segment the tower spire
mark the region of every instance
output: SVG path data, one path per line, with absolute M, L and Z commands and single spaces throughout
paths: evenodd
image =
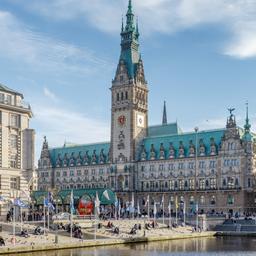
M 166 105 L 166 101 L 164 101 L 163 117 L 162 121 L 162 125 L 166 125 L 167 123 L 167 116 Z
M 248 108 L 249 110 L 248 103 L 247 101 L 246 106 L 246 120 L 244 121 L 246 121 L 244 126 L 245 130 L 245 132 L 249 132 L 251 127 L 249 120 L 249 112 Z

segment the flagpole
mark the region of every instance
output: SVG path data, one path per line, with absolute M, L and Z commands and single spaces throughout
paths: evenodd
M 169 207 L 170 205 L 169 210 L 169 226 L 171 229 L 171 202 L 169 202 Z
M 163 212 L 163 217 L 162 215 L 163 219 L 163 226 L 165 221 L 164 212 L 164 193 L 163 195 L 163 201 L 162 199 L 163 208 L 162 206 Z
M 20 205 L 20 214 L 21 218 L 20 216 L 21 220 L 20 218 L 21 231 L 21 233 L 23 229 L 22 228 L 22 221 L 23 223 L 22 214 L 22 207 Z
M 178 208 L 177 195 L 176 197 L 176 207 L 175 205 L 176 211 L 176 225 L 178 225 Z
M 15 218 L 16 214 L 15 209 L 15 204 L 14 202 L 13 209 L 13 243 L 15 246 L 16 242 L 16 237 L 15 224 L 16 226 L 15 222 Z
M 148 197 L 148 221 L 150 221 L 150 205 L 149 194 Z
M 44 199 L 44 203 L 43 201 L 44 208 L 43 206 L 44 216 L 44 237 L 46 234 L 45 235 L 46 223 L 46 215 L 45 202 L 45 196 Z
M 184 226 L 186 226 L 186 203 L 184 199 L 184 211 L 183 209 L 184 217 Z
M 73 199 L 73 190 L 71 190 L 70 206 L 70 213 L 71 211 L 70 220 L 70 237 L 72 240 L 73 233 L 72 235 L 73 221 L 73 204 L 74 206 Z
M 49 215 L 50 211 L 49 205 L 50 203 L 49 198 L 48 200 L 48 218 L 47 220 L 48 224 L 47 222 L 48 232 L 50 231 L 50 213 Z

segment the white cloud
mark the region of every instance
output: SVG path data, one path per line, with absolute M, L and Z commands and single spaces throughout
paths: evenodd
M 230 41 L 226 42 L 223 53 L 236 58 L 243 58 L 256 57 L 255 41 L 256 41 L 256 0 L 142 0 L 133 0 L 135 9 L 135 13 L 139 15 L 140 25 L 144 33 L 148 34 L 157 32 L 164 33 L 173 33 L 182 30 L 206 24 L 216 24 L 226 29 L 230 32 L 232 37 Z M 117 1 L 113 0 L 46 0 L 32 3 L 27 7 L 49 18 L 64 20 L 79 19 L 84 18 L 93 26 L 105 32 L 116 33 L 120 31 L 120 24 L 121 14 L 125 13 L 128 0 Z
M 60 146 L 64 144 L 64 141 L 66 141 L 79 144 L 92 143 L 103 141 L 110 141 L 110 125 L 87 116 L 79 112 L 71 111 L 66 108 L 54 107 L 50 107 L 43 105 L 34 106 L 34 121 L 38 126 L 37 133 L 37 142 L 41 144 L 40 138 L 46 135 L 52 147 L 56 146 Z M 41 145 L 37 145 L 37 149 L 41 149 Z
M 46 87 L 44 87 L 43 92 L 46 97 L 54 101 L 57 101 L 58 100 L 56 95 Z
M 86 73 L 105 68 L 109 65 L 107 62 L 95 56 L 95 54 L 90 50 L 85 48 L 81 48 L 74 45 L 65 43 L 60 41 L 54 40 L 42 34 L 36 32 L 30 27 L 24 25 L 11 14 L 7 12 L 0 11 L 0 40 L 1 44 L 0 51 L 1 56 L 11 58 L 20 62 L 27 64 L 32 68 L 41 70 L 46 69 L 54 72 L 58 71 L 62 72 L 69 71 L 73 72 Z

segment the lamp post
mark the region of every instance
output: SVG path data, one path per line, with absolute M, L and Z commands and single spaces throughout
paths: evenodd
M 199 128 L 197 127 L 195 127 L 195 182 L 194 187 L 195 185 L 194 189 L 195 187 L 194 191 L 195 197 L 194 199 L 196 204 L 196 230 L 198 230 L 198 209 L 199 211 L 197 196 L 197 170 L 198 154 L 198 134 Z

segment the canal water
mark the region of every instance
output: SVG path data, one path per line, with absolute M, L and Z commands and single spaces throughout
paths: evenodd
M 221 255 L 230 256 L 256 256 L 256 238 L 244 238 L 234 237 L 232 238 L 213 238 L 191 239 L 180 240 L 160 242 L 155 242 L 144 244 L 136 244 L 121 246 L 111 246 L 94 248 L 59 251 L 46 252 L 27 254 L 21 254 L 24 256 L 94 256 L 158 256 L 156 255 L 164 256 L 168 255 L 179 256 L 192 256 L 196 255 L 203 256 L 223 256 Z

